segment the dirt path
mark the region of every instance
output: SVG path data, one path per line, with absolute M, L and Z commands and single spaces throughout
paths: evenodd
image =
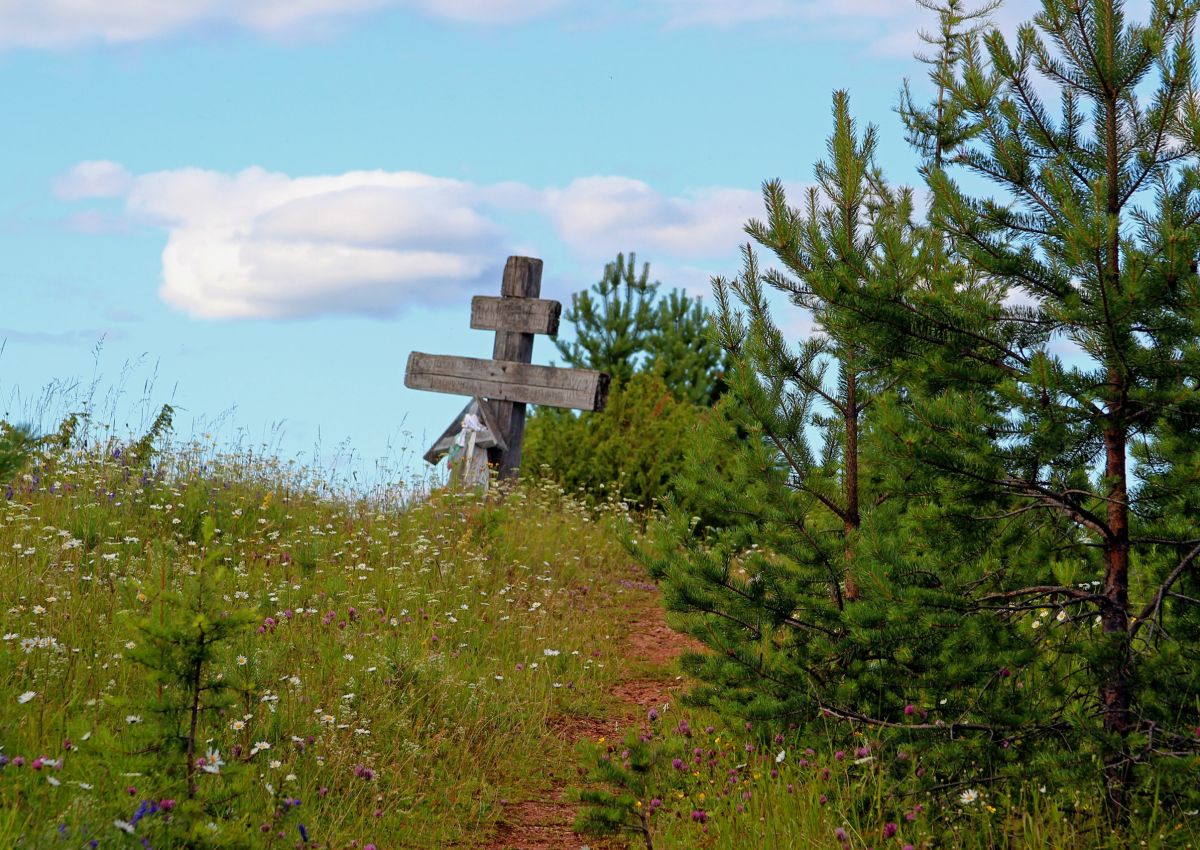
M 699 647 L 692 639 L 672 630 L 666 623 L 657 589 L 642 582 L 626 582 L 625 598 L 629 604 L 626 615 L 626 636 L 618 651 L 621 657 L 632 663 L 621 667 L 640 671 L 640 675 L 619 681 L 610 692 L 617 702 L 609 716 L 602 718 L 564 716 L 550 719 L 547 732 L 572 746 L 583 738 L 620 737 L 629 726 L 645 724 L 648 711 L 676 701 L 684 687 L 675 662 L 686 649 Z M 509 804 L 502 823 L 484 847 L 488 850 L 612 850 L 627 847 L 623 841 L 579 834 L 572 827 L 579 806 L 565 799 L 567 786 L 578 782 L 578 775 L 554 777 L 553 789 L 542 799 Z

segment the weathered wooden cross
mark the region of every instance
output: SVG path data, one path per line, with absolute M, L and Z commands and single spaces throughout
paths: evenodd
M 609 376 L 599 371 L 531 365 L 534 333 L 557 335 L 561 305 L 558 301 L 539 299 L 543 261 L 535 258 L 510 256 L 505 266 L 500 297 L 474 296 L 471 308 L 471 328 L 496 331 L 492 360 L 411 352 L 404 380 L 409 388 L 485 398 L 491 406 L 488 417 L 498 430 L 498 445 L 488 449 L 490 463 L 498 468 L 500 478 L 512 478 L 520 464 L 526 403 L 595 411 L 602 410 L 607 399 Z

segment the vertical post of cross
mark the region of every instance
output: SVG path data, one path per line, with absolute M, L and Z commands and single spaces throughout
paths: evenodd
M 499 478 L 504 479 L 513 477 L 521 462 L 521 451 L 526 409 L 525 402 L 490 401 L 507 449 L 493 448 L 488 450 L 489 462 L 498 468 Z M 502 279 L 501 298 L 539 298 L 543 261 L 532 257 L 510 256 L 507 260 Z M 532 362 L 534 334 L 510 331 L 496 331 L 492 359 L 528 364 Z

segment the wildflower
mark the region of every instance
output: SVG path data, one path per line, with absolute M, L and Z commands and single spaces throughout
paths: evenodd
M 884 838 L 887 839 L 893 837 L 898 830 L 898 825 L 893 822 L 887 822 L 884 827 L 883 834 Z
M 304 824 L 298 824 L 298 831 L 303 842 L 306 843 L 309 841 L 307 830 Z
M 547 648 L 543 650 L 544 656 L 549 657 L 554 657 L 560 655 L 560 650 Z
M 118 819 L 113 822 L 113 826 L 129 834 L 133 834 L 135 830 L 134 825 L 124 820 Z
M 846 843 L 848 840 L 848 835 L 844 828 L 839 827 L 834 830 L 835 837 L 841 842 Z
M 270 760 L 268 763 L 268 767 L 271 769 L 278 769 L 282 764 L 280 760 Z
M 24 704 L 29 702 L 37 696 L 36 691 L 27 691 L 17 696 L 17 700 L 19 704 Z
M 676 757 L 672 761 L 672 767 L 676 770 L 681 772 L 684 768 L 684 762 L 680 759 Z
M 255 743 L 251 749 L 250 756 L 256 755 L 258 752 L 270 749 L 270 744 L 265 741 L 260 741 Z
M 904 714 L 909 717 L 915 713 L 915 706 L 909 702 L 904 708 Z
M 659 719 L 659 714 L 657 710 L 652 707 L 648 712 L 648 719 L 651 723 Z
M 962 805 L 969 805 L 977 801 L 979 797 L 979 793 L 974 789 L 965 789 L 960 795 L 959 800 Z
M 782 750 L 775 756 L 775 763 L 782 763 L 786 758 L 786 750 Z
M 242 731 L 245 727 L 245 722 L 239 719 L 234 719 L 230 724 L 230 728 L 234 731 Z
M 142 722 L 142 718 L 140 715 L 132 714 L 126 716 L 125 721 L 127 724 L 132 725 Z
M 247 656 L 242 655 L 237 655 L 235 661 L 238 666 L 245 666 L 248 662 Z
M 210 774 L 218 774 L 224 763 L 218 750 L 210 747 L 207 751 L 202 768 L 203 771 Z
M 706 823 L 708 819 L 708 813 L 702 809 L 695 809 L 691 815 L 691 819 L 695 822 L 702 824 Z
M 48 783 L 53 786 L 57 787 L 62 783 L 55 777 L 51 775 L 46 777 Z

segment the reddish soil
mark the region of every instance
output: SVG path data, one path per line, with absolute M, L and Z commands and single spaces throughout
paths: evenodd
M 548 720 L 548 734 L 572 744 L 586 738 L 619 737 L 627 727 L 644 724 L 649 708 L 659 709 L 676 700 L 684 688 L 684 680 L 674 672 L 675 662 L 684 651 L 699 648 L 699 644 L 689 637 L 674 631 L 666 624 L 657 591 L 646 585 L 626 592 L 631 605 L 627 622 L 629 630 L 619 655 L 639 667 L 651 666 L 662 670 L 662 678 L 643 675 L 618 682 L 610 692 L 617 701 L 610 716 L 602 718 L 563 715 Z M 558 781 L 546 799 L 509 803 L 502 823 L 484 846 L 484 850 L 616 850 L 628 846 L 622 841 L 579 834 L 572 827 L 578 806 L 563 799 L 568 782 Z

